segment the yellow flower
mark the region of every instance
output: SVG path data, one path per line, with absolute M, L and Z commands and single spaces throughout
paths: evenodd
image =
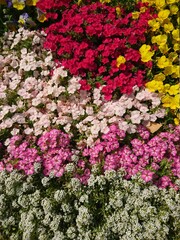
M 165 84 L 164 87 L 164 92 L 167 93 L 171 86 L 169 85 L 171 84 Z
M 179 9 L 177 5 L 171 5 L 170 8 L 171 15 L 172 14 L 174 15 L 178 13 Z
M 151 46 L 149 45 L 143 44 L 139 50 L 141 55 L 141 58 L 142 62 L 147 62 L 151 60 L 153 59 L 151 59 L 154 54 L 154 50 L 153 52 L 149 51 L 151 50 Z
M 166 24 L 164 24 L 163 28 L 164 26 L 164 30 L 166 33 L 170 33 L 174 28 L 173 24 L 170 22 Z
M 160 27 L 160 23 L 158 22 L 154 19 L 150 20 L 149 19 L 148 23 L 151 28 L 152 31 L 155 31 L 159 29 Z
M 165 54 L 169 51 L 170 47 L 169 49 L 167 44 L 164 44 L 163 46 L 163 44 L 159 46 L 159 51 L 160 49 L 161 53 Z
M 179 51 L 180 49 L 180 47 L 178 43 L 175 43 L 173 47 L 174 51 Z
M 121 11 L 120 7 L 116 7 L 116 13 L 118 16 L 121 15 Z
M 110 0 L 100 0 L 101 3 L 110 3 L 112 1 Z
M 13 7 L 17 9 L 18 10 L 23 10 L 25 6 L 25 3 L 22 1 L 16 0 L 14 1 L 13 2 Z
M 39 9 L 37 7 L 37 15 L 38 13 L 37 20 L 40 22 L 44 22 L 47 18 L 46 19 L 46 14 Z
M 22 18 L 18 20 L 18 24 L 19 23 L 23 25 L 25 24 L 25 20 Z
M 166 44 L 167 40 L 167 35 L 165 34 L 161 35 L 154 36 L 152 37 L 151 41 L 153 44 L 156 43 L 159 45 L 163 45 Z
M 176 116 L 176 118 L 174 118 L 174 122 L 177 126 L 178 125 L 180 124 L 180 113 L 177 113 Z
M 172 95 L 177 95 L 180 91 L 180 84 L 175 84 L 177 85 L 172 85 L 168 91 L 169 94 Z
M 176 29 L 172 31 L 173 40 L 174 38 L 176 41 L 180 41 L 180 34 L 179 29 Z
M 177 2 L 177 0 L 166 0 L 167 4 L 172 4 Z
M 78 0 L 77 4 L 80 5 L 81 4 L 83 0 Z
M 48 18 L 46 18 L 45 14 L 42 15 L 37 18 L 37 19 L 39 22 L 43 22 Z
M 149 3 L 150 6 L 153 5 L 155 0 L 141 0 L 142 3 Z
M 178 59 L 178 54 L 175 52 L 171 52 L 168 56 L 169 60 L 172 62 Z
M 175 95 L 177 96 L 172 97 L 168 95 L 166 95 L 163 97 L 162 98 L 163 107 L 168 107 L 174 110 L 180 108 L 180 94 Z
M 172 97 L 168 95 L 164 95 L 166 96 L 163 96 L 161 100 L 162 100 L 163 106 L 164 107 L 170 107 L 170 102 L 172 101 Z
M 140 14 L 140 12 L 136 11 L 134 12 L 132 12 L 132 18 L 134 19 L 138 19 Z
M 171 12 L 167 9 L 159 11 L 158 15 L 158 19 L 161 21 L 163 21 L 168 18 L 168 17 L 170 13 Z
M 121 55 L 116 59 L 117 63 L 117 67 L 121 66 L 120 65 L 125 63 L 126 61 L 126 59 L 122 56 Z
M 177 17 L 177 23 L 180 24 L 180 17 Z
M 153 92 L 158 91 L 161 93 L 162 93 L 164 89 L 163 82 L 153 80 L 151 81 L 147 83 L 146 82 L 146 86 L 149 90 L 149 91 Z
M 178 118 L 174 118 L 174 122 L 176 126 L 177 125 L 178 126 L 180 122 Z
M 168 66 L 164 68 L 164 71 L 163 71 L 166 76 L 173 74 L 174 72 L 173 66 Z
M 174 72 L 172 76 L 174 78 L 180 78 L 180 66 L 178 65 L 173 65 L 173 70 Z
M 177 109 L 179 109 L 180 107 L 180 94 L 175 95 L 177 96 L 172 97 L 170 104 L 170 108 L 174 110 Z
M 36 4 L 38 0 L 26 0 L 26 5 L 31 6 L 36 6 Z
M 141 7 L 140 9 L 140 13 L 144 13 L 145 12 L 147 8 L 145 7 Z
M 158 73 L 160 74 L 155 75 L 153 79 L 153 80 L 158 81 L 164 81 L 166 77 L 165 76 L 163 73 Z
M 160 68 L 164 68 L 170 65 L 170 63 L 169 59 L 164 56 L 163 56 L 159 58 L 157 64 L 158 67 Z
M 155 0 L 156 7 L 159 9 L 163 9 L 165 6 L 166 5 L 165 0 Z

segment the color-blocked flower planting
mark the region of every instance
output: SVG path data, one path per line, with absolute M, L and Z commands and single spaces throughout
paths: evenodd
M 127 240 L 146 239 L 179 240 L 179 207 L 180 203 L 179 192 L 180 163 L 179 92 L 179 40 L 178 18 L 179 1 L 171 0 L 156 0 L 128 1 L 105 0 L 95 1 L 83 0 L 77 1 L 69 0 L 9 1 L 0 1 L 0 19 L 11 20 L 2 22 L 0 42 L 0 208 L 0 240 L 28 240 L 70 239 L 107 240 L 118 239 Z M 32 9 L 37 9 L 38 24 L 31 19 Z

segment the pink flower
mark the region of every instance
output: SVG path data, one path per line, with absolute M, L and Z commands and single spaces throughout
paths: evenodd
M 55 176 L 57 177 L 61 177 L 63 175 L 64 171 L 65 171 L 63 167 L 61 168 L 56 172 Z
M 168 176 L 164 176 L 160 178 L 158 182 L 159 187 L 162 188 L 166 188 L 167 187 L 172 183 L 170 178 Z
M 0 162 L 0 171 L 3 171 L 5 168 L 3 162 Z
M 154 173 L 148 170 L 143 170 L 141 174 L 141 178 L 146 182 L 148 182 L 152 180 Z
M 9 163 L 6 165 L 6 169 L 8 172 L 12 172 L 13 168 L 13 165 Z

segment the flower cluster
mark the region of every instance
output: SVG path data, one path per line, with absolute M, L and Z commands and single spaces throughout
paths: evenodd
M 175 124 L 179 124 L 178 114 L 178 110 L 180 107 L 180 96 L 179 91 L 180 87 L 179 82 L 180 74 L 180 70 L 178 54 L 180 49 L 179 46 L 180 39 L 180 35 L 178 27 L 179 23 L 178 10 L 178 1 L 172 0 L 164 1 L 166 0 L 158 1 L 148 1 L 144 0 L 143 2 L 147 2 L 155 7 L 157 12 L 157 17 L 153 19 L 148 21 L 149 27 L 150 25 L 149 35 L 151 35 L 151 44 L 154 51 L 154 66 L 152 70 L 153 75 L 150 82 L 147 83 L 146 86 L 150 91 L 154 92 L 158 92 L 161 96 L 162 100 L 162 104 L 165 108 L 169 108 L 173 112 L 175 116 Z
M 91 165 L 97 164 L 101 166 L 104 171 L 111 170 L 116 170 L 122 168 L 126 171 L 127 174 L 126 177 L 129 178 L 141 171 L 141 178 L 147 182 L 152 181 L 159 187 L 164 188 L 168 186 L 175 187 L 170 179 L 179 178 L 180 176 L 179 174 L 180 170 L 180 160 L 178 147 L 180 128 L 175 128 L 174 132 L 161 132 L 154 137 L 150 138 L 150 135 L 146 128 L 139 126 L 138 130 L 140 135 L 138 138 L 134 138 L 130 141 L 130 145 L 125 144 L 126 142 L 125 136 L 125 132 L 121 130 L 115 125 L 111 125 L 110 130 L 107 134 L 103 134 L 101 138 L 97 141 L 93 147 L 84 149 L 83 154 L 84 157 L 88 157 L 88 160 Z
M 100 3 L 95 3 L 93 4 L 80 7 L 75 4 L 70 7 L 72 8 L 63 11 L 61 20 L 59 22 L 52 24 L 46 29 L 47 37 L 44 46 L 46 48 L 56 52 L 58 59 L 64 67 L 68 69 L 72 75 L 81 76 L 82 80 L 80 82 L 82 90 L 89 90 L 95 86 L 105 85 L 102 90 L 106 100 L 110 100 L 114 93 L 131 93 L 134 85 L 141 86 L 147 81 L 145 75 L 147 67 L 151 67 L 151 60 L 144 64 L 141 60 L 139 48 L 146 40 L 145 34 L 148 28 L 148 21 L 152 18 L 151 9 L 148 8 L 141 12 L 138 19 L 134 19 L 132 13 L 127 14 L 122 10 L 120 15 L 118 16 L 114 7 L 104 5 Z M 141 63 L 141 69 L 138 68 Z M 136 6 L 141 9 L 140 5 Z M 119 59 L 123 57 L 123 61 Z
M 128 179 L 140 172 L 143 180 L 147 182 L 151 181 L 159 187 L 164 188 L 168 186 L 176 188 L 173 182 L 175 179 L 179 178 L 180 162 L 178 146 L 179 138 L 179 128 L 177 127 L 171 132 L 161 132 L 154 137 L 150 137 L 150 133 L 145 127 L 141 126 L 138 127 L 138 137 L 131 140 L 128 140 L 126 133 L 115 125 L 111 125 L 110 130 L 95 142 L 94 146 L 89 147 L 85 147 L 80 151 L 73 150 L 71 145 L 70 147 L 70 139 L 68 135 L 59 130 L 55 129 L 45 133 L 37 139 L 36 137 L 31 136 L 25 139 L 18 135 L 11 138 L 7 151 L 7 152 L 1 162 L 1 170 L 5 169 L 10 172 L 14 169 L 23 170 L 27 175 L 35 173 L 34 166 L 38 163 L 42 166 L 44 175 L 49 176 L 53 174 L 57 177 L 61 177 L 64 173 L 65 170 L 72 172 L 75 177 L 79 178 L 82 182 L 86 184 L 90 176 L 91 170 L 94 165 L 96 165 L 101 173 L 110 170 L 124 169 L 126 172 L 126 178 Z M 72 162 L 72 166 L 67 164 Z
M 3 35 L 7 30 L 8 29 L 12 31 L 16 31 L 19 27 L 34 28 L 38 26 L 38 27 L 42 27 L 43 25 L 42 23 L 46 20 L 45 13 L 40 10 L 40 9 L 36 7 L 38 0 L 1 0 L 0 3 L 0 35 Z
M 28 110 L 32 112 L 33 111 L 32 104 L 28 103 L 28 99 L 33 99 L 37 95 L 39 91 L 49 78 L 47 76 L 50 72 L 54 65 L 51 53 L 46 51 L 42 50 L 43 33 L 33 31 L 25 30 L 21 27 L 16 34 L 13 32 L 7 33 L 0 43 L 2 47 L 2 55 L 0 55 L 1 62 L 0 65 L 1 72 L 0 74 L 1 78 L 0 89 L 0 132 L 10 129 L 13 131 L 13 135 L 18 134 L 21 128 L 17 126 L 23 126 L 24 131 L 30 133 L 31 131 L 28 127 L 31 123 L 31 119 L 27 118 L 30 116 L 25 112 Z M 43 126 L 47 125 L 47 121 L 45 117 L 43 119 L 42 113 L 35 117 L 35 111 L 33 116 L 40 121 L 38 126 Z
M 69 148 L 70 139 L 67 134 L 65 134 L 59 130 L 55 129 L 45 133 L 38 139 L 36 144 L 36 137 L 31 137 L 27 140 L 24 140 L 22 136 L 17 135 L 11 138 L 9 145 L 7 149 L 8 153 L 5 157 L 0 163 L 1 170 L 5 169 L 8 171 L 12 171 L 13 169 L 17 169 L 23 171 L 27 175 L 31 175 L 35 173 L 35 164 L 40 164 L 43 168 L 43 173 L 46 177 L 52 174 L 57 177 L 62 176 L 65 170 L 65 164 L 71 160 L 71 152 Z
M 70 140 L 68 135 L 58 130 L 55 129 L 42 135 L 38 140 L 37 144 L 43 154 L 41 155 L 43 163 L 43 165 L 42 163 L 44 169 L 43 171 L 44 175 L 50 175 L 53 171 L 53 174 L 57 177 L 61 177 L 63 174 L 65 170 L 65 164 L 69 162 L 71 159 L 71 155 L 72 155 L 69 144 L 70 144 Z
M 41 49 L 43 41 L 38 32 L 19 29 L 19 33 L 7 33 L 4 38 L 3 55 L 1 55 L 1 71 L 2 81 L 0 86 L 1 98 L 0 106 L 1 112 L 0 132 L 3 137 L 3 148 L 17 149 L 15 152 L 9 152 L 10 156 L 6 155 L 3 159 L 5 166 L 1 162 L 1 169 L 5 168 L 10 171 L 14 168 L 22 170 L 27 174 L 34 174 L 34 166 L 35 162 L 42 163 L 44 175 L 49 175 L 54 171 L 55 176 L 61 176 L 65 170 L 64 162 L 71 157 L 68 149 L 66 152 L 60 144 L 60 149 L 55 147 L 48 149 L 43 149 L 41 144 L 46 144 L 46 141 L 40 139 L 46 139 L 48 143 L 56 144 L 56 137 L 53 138 L 50 133 L 46 133 L 49 129 L 56 128 L 62 128 L 71 136 L 74 148 L 80 150 L 77 155 L 78 161 L 75 167 L 76 171 L 75 176 L 86 184 L 90 174 L 91 166 L 95 163 L 90 161 L 90 166 L 86 166 L 81 153 L 85 146 L 90 146 L 90 151 L 95 152 L 93 146 L 96 147 L 96 140 L 108 133 L 114 123 L 120 129 L 124 131 L 125 136 L 138 133 L 140 128 L 148 127 L 153 134 L 162 124 L 155 121 L 163 122 L 165 115 L 165 110 L 160 107 L 160 99 L 157 93 L 152 93 L 144 88 L 133 87 L 133 91 L 130 95 L 124 94 L 117 100 L 105 101 L 101 93 L 103 86 L 93 88 L 92 95 L 89 91 L 81 90 L 80 77 L 69 77 L 67 71 L 62 67 L 52 61 L 52 54 Z M 129 168 L 124 165 L 120 166 L 119 159 L 117 166 L 115 162 L 113 167 L 109 165 L 110 169 L 118 169 L 122 166 L 131 177 L 131 172 L 137 173 L 141 169 L 131 164 Z M 34 142 L 35 146 L 25 139 L 35 139 L 40 137 L 39 142 Z M 113 158 L 117 160 L 122 149 L 120 148 L 118 153 L 114 153 Z M 158 128 L 154 130 L 151 127 L 151 123 L 158 124 Z M 26 136 L 24 141 L 15 135 L 20 134 Z M 130 140 L 122 150 L 125 151 L 129 148 Z M 15 147 L 16 137 L 22 143 Z M 109 159 L 105 165 L 104 170 L 108 170 L 108 162 L 111 157 L 106 157 Z M 148 147 L 147 152 L 143 153 L 151 158 Z M 56 135 L 59 131 L 54 129 L 52 133 Z M 117 152 L 120 146 L 115 144 Z M 7 137 L 14 136 L 11 140 Z M 145 135 L 150 134 L 147 130 Z M 47 155 L 43 152 L 47 150 Z M 38 148 L 41 153 L 39 156 Z
M 77 77 L 68 77 L 68 72 L 61 66 L 56 65 L 52 60 L 52 53 L 42 50 L 43 38 L 39 36 L 39 32 L 20 29 L 18 33 L 8 33 L 3 39 L 3 51 L 1 57 L 1 65 L 0 102 L 0 133 L 3 135 L 7 133 L 11 135 L 22 134 L 29 135 L 33 133 L 37 137 L 50 127 L 56 128 L 61 125 L 68 134 L 75 136 L 77 142 L 81 140 L 86 144 L 90 146 L 99 136 L 99 134 L 106 133 L 110 124 L 117 123 L 120 128 L 130 133 L 136 132 L 138 124 L 148 125 L 151 122 L 162 121 L 165 116 L 165 110 L 160 107 L 160 99 L 157 93 L 152 93 L 143 88 L 134 87 L 131 95 L 124 94 L 118 100 L 104 101 L 101 95 L 101 90 L 103 86 L 99 88 L 94 88 L 92 94 L 84 90 L 80 90 L 80 84 L 81 78 Z
M 178 0 L 37 0 L 0 0 L 0 57 L 0 239 L 19 240 L 35 239 L 44 240 L 92 239 L 97 240 L 127 240 L 180 239 L 179 222 L 180 152 L 180 129 L 178 115 L 179 101 L 179 74 L 178 57 L 179 51 Z M 37 15 L 40 25 L 29 17 Z M 12 31 L 7 31 L 9 27 Z
M 98 176 L 92 175 L 88 182 L 87 186 L 82 185 L 77 179 L 73 178 L 63 184 L 59 181 L 56 185 L 53 178 L 45 177 L 41 175 L 25 176 L 16 172 L 7 173 L 3 171 L 0 175 L 0 234 L 3 239 L 16 240 L 20 239 L 24 240 L 29 239 L 51 240 L 92 239 L 98 240 L 103 239 L 120 239 L 124 240 L 131 239 L 142 239 L 152 240 L 155 238 L 161 240 L 167 239 L 178 240 L 179 236 L 179 217 L 178 213 L 179 209 L 179 195 L 172 189 L 169 191 L 145 184 L 140 179 L 136 178 L 131 181 L 125 180 L 122 173 L 113 171 L 107 171 L 105 176 Z

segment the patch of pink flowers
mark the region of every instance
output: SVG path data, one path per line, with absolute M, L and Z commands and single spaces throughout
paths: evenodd
M 180 177 L 180 158 L 179 154 L 178 143 L 180 140 L 180 127 L 171 128 L 171 132 L 161 132 L 153 137 L 147 129 L 143 126 L 139 125 L 136 136 L 132 140 L 128 139 L 128 135 L 115 124 L 112 124 L 107 133 L 102 135 L 92 147 L 84 147 L 83 151 L 78 151 L 77 157 L 76 168 L 74 172 L 74 176 L 80 179 L 81 182 L 86 184 L 90 176 L 92 166 L 95 165 L 100 166 L 102 173 L 108 170 L 113 170 L 124 169 L 126 172 L 126 178 L 129 179 L 136 174 L 140 173 L 142 179 L 146 182 L 152 182 L 161 188 L 172 187 L 176 188 L 174 181 L 175 180 Z M 17 135 L 12 137 L 8 146 L 6 155 L 0 163 L 0 170 L 6 169 L 7 171 L 11 171 L 14 169 L 22 170 L 25 174 L 30 175 L 35 173 L 35 163 L 41 164 L 44 176 L 49 176 L 52 172 L 56 177 L 60 177 L 64 174 L 67 164 L 73 163 L 72 159 L 73 153 L 69 135 L 60 130 L 55 129 L 44 133 L 39 138 L 31 136 L 31 137 L 25 139 L 21 136 Z
M 68 135 L 57 129 L 54 129 L 41 135 L 41 137 L 36 141 L 36 137 L 25 141 L 22 137 L 18 135 L 14 136 L 10 139 L 10 143 L 8 147 L 8 157 L 3 159 L 0 165 L 0 170 L 6 169 L 7 171 L 11 171 L 14 169 L 22 170 L 25 174 L 30 175 L 35 173 L 34 164 L 39 162 L 42 166 L 44 175 L 49 176 L 52 172 L 57 178 L 63 175 L 65 167 L 65 164 L 69 162 L 71 158 L 71 151 L 69 148 L 70 139 L 69 139 Z
M 113 169 L 117 170 L 121 168 L 125 169 L 126 173 L 127 173 L 126 177 L 127 179 L 131 178 L 134 174 L 140 173 L 143 180 L 147 182 L 151 181 L 159 187 L 164 188 L 168 186 L 175 187 L 172 180 L 180 177 L 180 158 L 178 150 L 178 143 L 180 139 L 180 130 L 177 126 L 172 132 L 162 132 L 154 137 L 150 138 L 150 134 L 145 127 L 141 126 L 138 127 L 139 136 L 130 141 L 130 144 L 127 143 L 125 132 L 119 129 L 119 127 L 115 125 L 112 125 L 109 132 L 107 134 L 103 134 L 101 140 L 99 139 L 93 147 L 89 148 L 85 148 L 83 152 L 83 156 L 88 158 L 91 165 L 98 164 L 102 165 L 104 171 Z
M 41 150 L 43 154 L 42 153 L 43 170 L 44 168 L 43 173 L 46 175 L 50 175 L 52 171 L 56 177 L 61 177 L 63 174 L 65 170 L 65 164 L 69 162 L 71 158 L 71 152 L 69 148 L 70 140 L 68 135 L 59 130 L 55 129 L 51 130 L 51 131 L 44 134 L 39 138 L 38 143 L 37 143 Z
M 30 142 L 26 140 L 25 141 L 21 135 L 15 135 L 17 136 L 13 136 L 10 140 L 10 143 L 7 149 L 8 153 L 9 153 L 7 159 L 6 156 L 3 160 L 4 164 L 2 163 L 1 163 L 7 171 L 11 171 L 14 169 L 23 170 L 25 174 L 30 175 L 34 173 L 34 163 L 38 163 L 41 162 L 41 158 L 38 153 L 38 150 L 35 148 L 30 146 Z

